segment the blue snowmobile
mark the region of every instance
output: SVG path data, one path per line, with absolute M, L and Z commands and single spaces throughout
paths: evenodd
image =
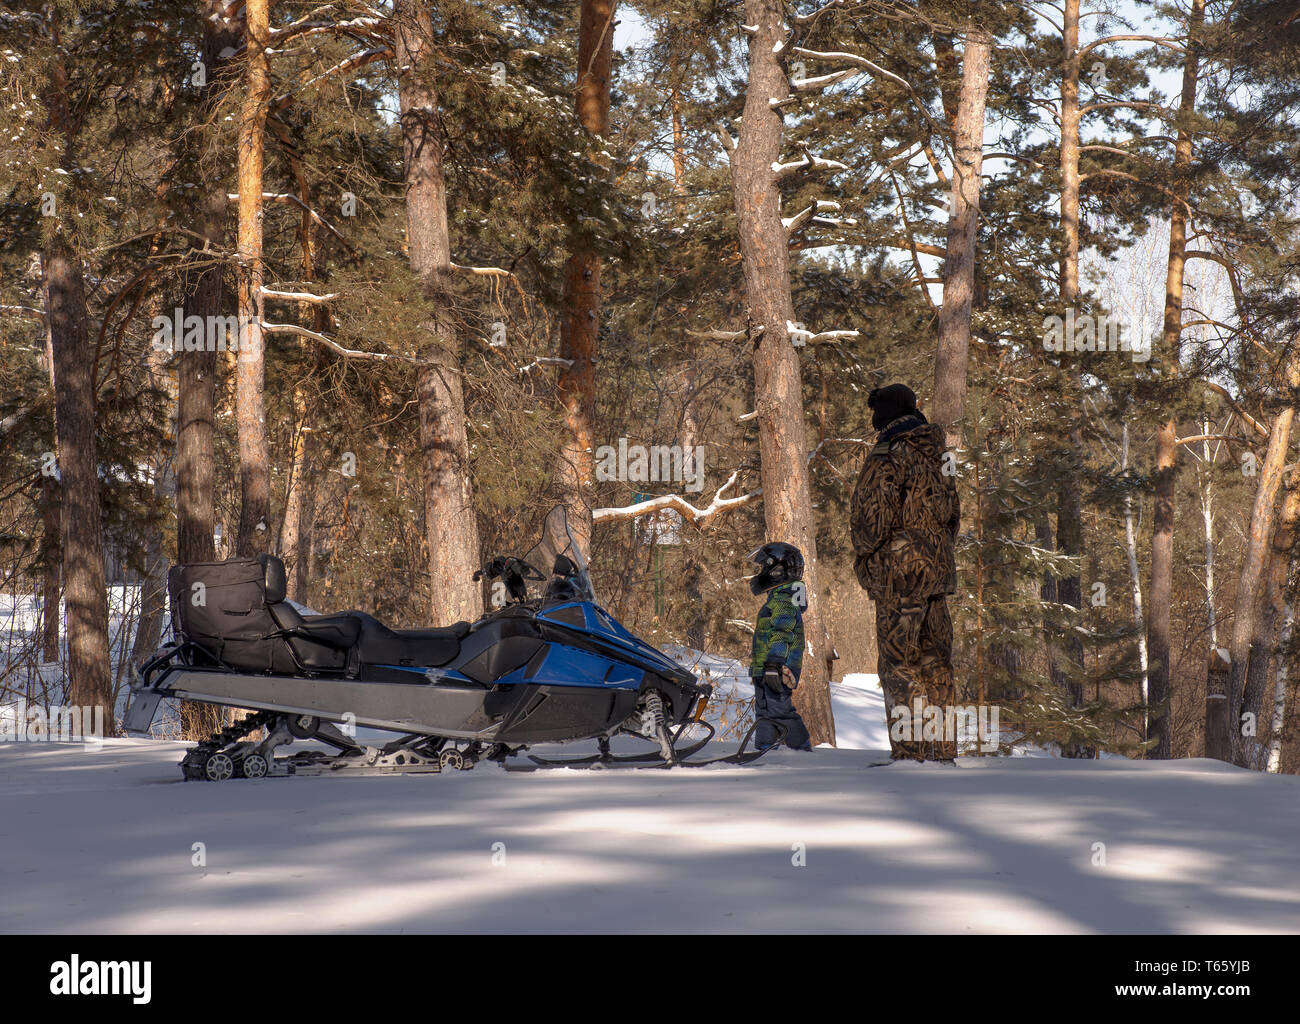
M 700 765 L 687 759 L 711 739 L 714 730 L 700 719 L 712 687 L 628 631 L 596 602 L 585 559 L 567 523 L 565 510 L 558 506 L 547 516 L 541 540 L 522 557 L 496 556 L 474 576 L 490 580 L 495 608 L 474 623 L 459 622 L 445 628 L 394 631 L 364 611 L 306 615 L 286 599 L 285 566 L 275 555 L 172 567 L 168 581 L 174 639 L 140 667 L 132 682 L 133 697 L 123 725 L 130 734 L 146 734 L 163 697 L 254 711 L 198 744 L 180 764 L 187 779 L 216 781 L 290 774 L 430 772 L 470 768 L 481 759 L 506 763 L 532 744 L 596 739 L 599 754 L 556 761 L 530 757 L 531 766 Z M 649 755 L 612 755 L 608 741 L 619 732 L 645 738 L 659 747 Z M 334 750 L 313 749 L 277 759 L 275 751 L 297 740 L 313 740 Z M 397 734 L 391 742 L 375 747 L 357 738 L 357 727 Z M 737 754 L 715 760 L 742 764 L 762 752 L 746 752 L 748 736 Z M 680 745 L 689 726 L 704 734 Z

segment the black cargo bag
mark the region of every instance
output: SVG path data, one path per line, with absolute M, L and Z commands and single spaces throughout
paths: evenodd
M 297 667 L 286 639 L 274 635 L 281 631 L 266 605 L 264 565 L 256 558 L 238 558 L 219 562 L 176 565 L 169 570 L 168 585 L 174 632 L 202 649 L 194 653 L 194 663 L 205 664 L 205 653 L 213 665 L 219 663 L 238 669 L 262 673 L 293 674 Z

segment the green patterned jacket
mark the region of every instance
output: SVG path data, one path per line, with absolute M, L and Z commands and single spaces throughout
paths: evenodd
M 756 679 L 762 677 L 765 664 L 771 661 L 784 662 L 798 681 L 805 646 L 802 614 L 807 605 L 805 586 L 801 580 L 778 585 L 771 590 L 759 611 L 755 626 L 749 675 Z

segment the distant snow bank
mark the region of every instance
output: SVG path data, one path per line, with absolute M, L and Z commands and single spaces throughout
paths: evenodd
M 738 740 L 752 723 L 753 684 L 748 675 L 747 667 L 739 661 L 681 646 L 670 645 L 663 648 L 666 654 L 714 687 L 714 693 L 704 718 L 716 728 L 720 739 Z M 830 685 L 837 744 L 841 749 L 889 749 L 883 695 L 876 674 L 854 673 Z

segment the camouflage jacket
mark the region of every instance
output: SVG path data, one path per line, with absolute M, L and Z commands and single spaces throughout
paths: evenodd
M 798 681 L 801 670 L 801 663 L 805 645 L 802 612 L 807 607 L 803 581 L 797 581 L 777 586 L 770 591 L 758 614 L 755 626 L 750 667 L 750 677 L 760 678 L 768 661 L 784 662 Z
M 956 590 L 954 546 L 960 520 L 960 508 L 954 478 L 941 470 L 946 438 L 941 428 L 913 415 L 888 425 L 865 460 L 851 499 L 850 520 L 855 557 L 855 575 L 874 600 L 921 600 Z

